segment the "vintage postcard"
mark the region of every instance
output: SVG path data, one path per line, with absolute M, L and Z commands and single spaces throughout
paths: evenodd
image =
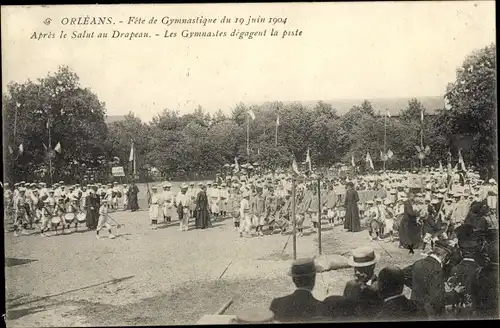
M 59 5 L 1 6 L 3 168 L 6 325 L 10 327 L 115 326 L 319 322 L 498 319 L 498 183 L 495 2 L 491 1 L 413 1 L 403 2 Z

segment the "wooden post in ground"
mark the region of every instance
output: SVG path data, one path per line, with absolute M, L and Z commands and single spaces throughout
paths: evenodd
M 295 177 L 292 181 L 292 212 L 293 232 L 293 259 L 296 260 L 297 258 L 297 254 L 296 245 L 297 241 L 296 234 L 296 188 L 296 182 Z
M 319 255 L 322 255 L 322 249 L 321 230 L 321 216 L 322 212 L 321 199 L 321 187 L 320 183 L 321 179 L 319 177 L 317 181 L 318 199 L 318 209 L 319 207 L 318 214 L 318 228 L 317 226 L 318 232 L 318 247 Z

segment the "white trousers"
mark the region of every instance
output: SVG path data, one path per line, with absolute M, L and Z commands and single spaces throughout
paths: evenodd
M 179 216 L 180 225 L 180 229 L 181 231 L 188 230 L 189 216 L 189 208 L 187 207 L 183 207 L 183 216 L 182 220 Z
M 240 223 L 239 232 L 241 233 L 250 231 L 252 226 L 252 216 L 248 213 L 244 213 L 242 217 L 240 219 Z

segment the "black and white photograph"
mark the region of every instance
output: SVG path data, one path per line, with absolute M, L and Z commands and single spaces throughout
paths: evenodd
M 3 318 L 7 327 L 144 326 L 283 323 L 490 320 L 499 319 L 498 145 L 495 1 L 351 2 L 165 4 L 1 5 L 3 200 L 5 303 Z

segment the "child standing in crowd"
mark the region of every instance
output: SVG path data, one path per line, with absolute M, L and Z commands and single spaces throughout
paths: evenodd
M 99 210 L 99 219 L 96 231 L 96 238 L 99 239 L 100 237 L 99 233 L 102 228 L 106 227 L 108 230 L 110 239 L 114 239 L 115 237 L 112 233 L 111 226 L 108 222 L 108 199 L 103 199 L 102 198 L 101 203 Z
M 386 211 L 385 215 L 384 228 L 385 232 L 389 234 L 389 241 L 393 243 L 394 222 L 394 213 L 392 207 L 392 203 L 393 205 L 392 199 L 388 198 L 384 200 L 385 207 L 385 211 Z
M 157 189 L 156 185 L 151 187 L 152 192 L 149 207 L 149 215 L 151 222 L 151 228 L 154 230 L 158 229 L 157 228 L 157 222 L 159 217 L 160 207 L 159 203 L 160 201 L 159 194 L 157 193 Z
M 250 231 L 252 223 L 250 203 L 249 201 L 250 197 L 250 192 L 248 191 L 244 191 L 242 197 L 242 199 L 240 205 L 240 223 L 239 227 L 240 237 L 246 236 L 247 237 Z

